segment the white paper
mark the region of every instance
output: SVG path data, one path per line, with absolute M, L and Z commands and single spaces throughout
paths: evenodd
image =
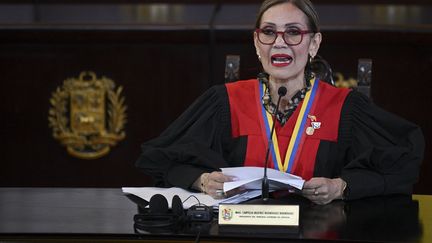
M 197 193 L 188 191 L 180 188 L 174 187 L 169 188 L 149 187 L 123 187 L 122 189 L 123 193 L 127 193 L 135 195 L 149 202 L 152 196 L 156 194 L 160 194 L 167 198 L 168 204 L 171 209 L 171 202 L 174 195 L 178 195 L 183 203 L 183 207 L 187 209 L 194 205 L 198 204 L 198 200 L 202 204 L 215 207 L 219 205 L 219 203 L 239 203 L 253 198 L 261 195 L 261 191 L 259 190 L 246 191 L 242 193 L 233 196 L 229 198 L 217 200 L 206 194 L 202 193 Z
M 237 180 L 232 182 L 225 182 L 223 186 L 224 191 L 229 191 L 236 188 L 241 187 L 245 189 L 261 189 L 262 185 L 262 180 L 264 171 L 264 167 L 230 167 L 226 168 L 221 168 L 223 175 L 233 176 L 237 178 Z M 296 188 L 301 190 L 305 181 L 301 177 L 269 168 L 267 168 L 267 176 L 269 180 L 269 188 L 272 190 L 278 190 Z
M 221 201 L 218 203 L 234 204 L 238 204 L 242 202 L 247 201 L 256 197 L 261 196 L 261 189 L 259 190 L 248 190 Z

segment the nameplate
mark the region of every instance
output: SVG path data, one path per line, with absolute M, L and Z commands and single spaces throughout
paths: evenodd
M 299 226 L 299 205 L 264 205 L 242 204 L 219 204 L 219 215 L 218 219 L 219 225 L 245 225 L 278 226 Z

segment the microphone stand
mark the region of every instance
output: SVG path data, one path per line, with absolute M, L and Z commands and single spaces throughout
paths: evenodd
M 273 147 L 273 143 L 272 139 L 275 128 L 276 120 L 276 115 L 278 111 L 280 102 L 282 97 L 286 95 L 287 91 L 287 89 L 283 86 L 278 89 L 278 95 L 279 95 L 277 103 L 276 108 L 272 115 L 273 119 L 273 122 L 269 139 L 268 140 L 268 147 L 266 153 L 264 169 L 264 175 L 262 181 L 262 200 L 267 203 L 269 200 L 269 181 L 267 175 L 267 170 L 269 155 L 270 149 L 272 145 Z

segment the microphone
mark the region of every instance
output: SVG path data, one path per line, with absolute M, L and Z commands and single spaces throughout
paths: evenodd
M 270 135 L 268 141 L 268 147 L 266 153 L 265 161 L 264 172 L 262 183 L 262 201 L 267 202 L 269 198 L 269 181 L 267 175 L 267 171 L 268 161 L 270 149 L 273 144 L 273 143 L 272 139 L 275 127 L 276 121 L 275 117 L 278 111 L 280 102 L 282 97 L 286 95 L 287 91 L 286 87 L 281 86 L 278 90 L 278 95 L 279 95 L 275 111 L 272 114 L 274 122 L 273 122 Z

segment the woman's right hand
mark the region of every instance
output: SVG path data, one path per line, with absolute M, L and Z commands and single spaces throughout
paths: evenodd
M 211 196 L 216 199 L 220 199 L 225 197 L 227 196 L 223 191 L 223 183 L 233 181 L 235 180 L 235 177 L 227 176 L 222 173 L 223 172 L 213 171 L 215 172 L 208 173 L 204 173 L 196 180 L 199 181 L 200 189 L 203 192 Z M 238 193 L 236 192 L 231 192 L 230 190 L 229 195 L 234 194 Z

